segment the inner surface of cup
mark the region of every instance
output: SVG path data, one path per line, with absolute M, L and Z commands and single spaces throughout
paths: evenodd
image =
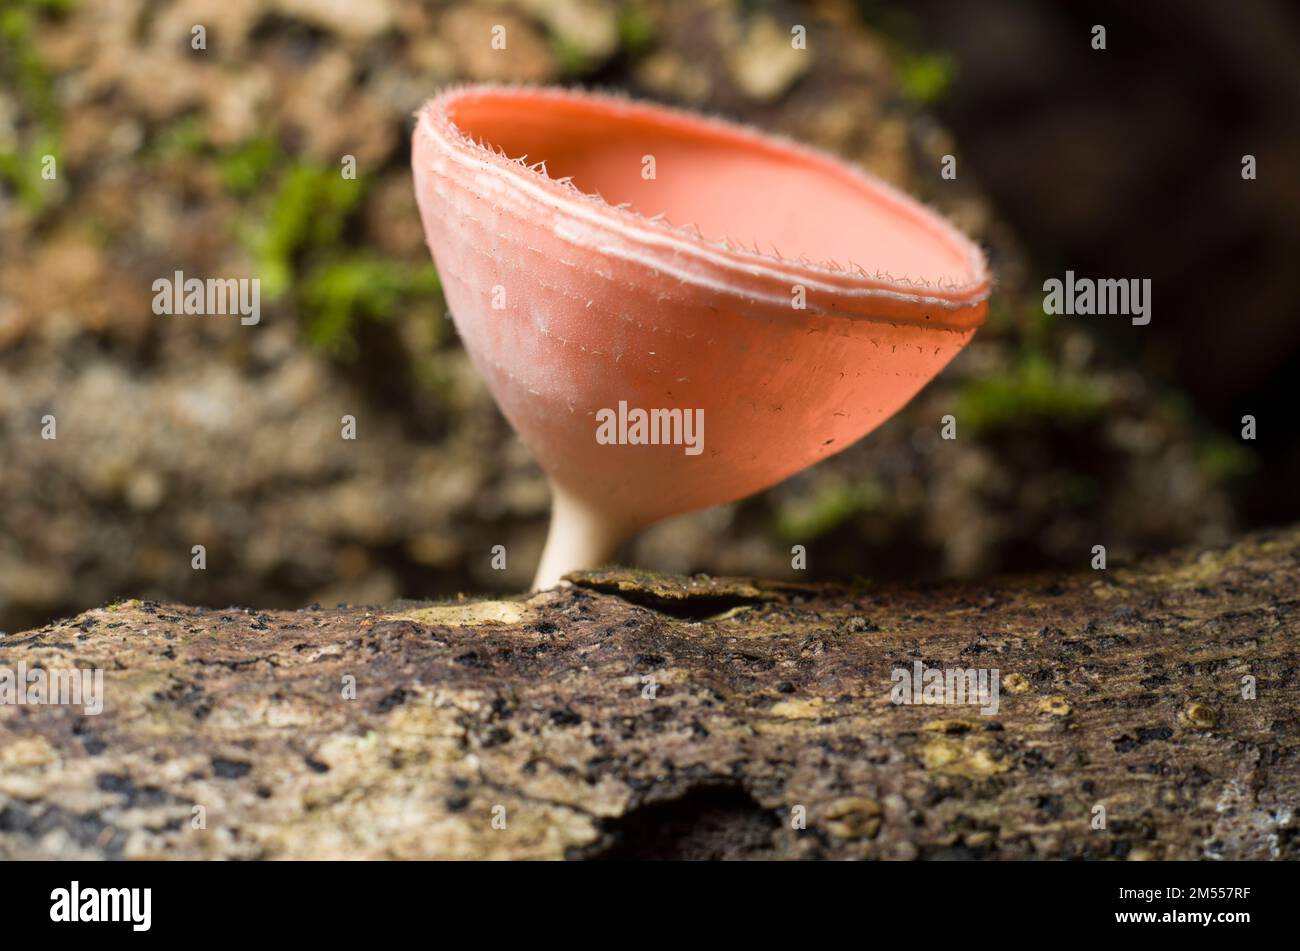
M 967 285 L 981 278 L 969 250 L 911 202 L 853 170 L 807 150 L 739 128 L 669 110 L 606 98 L 539 96 L 527 90 L 498 90 L 452 99 L 448 104 L 448 117 L 464 136 L 535 164 L 543 161 L 550 178 L 569 178 L 578 190 L 599 195 L 612 205 L 624 204 L 647 219 L 659 215 L 678 226 L 694 225 L 707 239 L 722 240 L 769 255 L 862 268 L 867 273 L 939 286 Z

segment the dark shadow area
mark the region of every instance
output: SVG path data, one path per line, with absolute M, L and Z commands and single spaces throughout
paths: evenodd
M 1245 0 L 1239 3 L 1101 0 L 1087 4 L 1047 4 L 1008 0 L 918 0 L 914 4 L 858 0 L 863 13 L 904 47 L 941 51 L 951 64 L 953 84 L 932 106 L 960 144 L 959 162 L 989 193 L 998 209 L 1022 236 L 1041 279 L 1070 269 L 1080 276 L 1151 279 L 1153 320 L 1143 328 L 1101 318 L 1086 326 L 1148 379 L 1187 393 L 1194 412 L 1228 438 L 1238 440 L 1244 414 L 1258 419 L 1260 466 L 1240 500 L 1248 525 L 1276 524 L 1300 516 L 1300 497 L 1286 488 L 1300 478 L 1300 450 L 1286 412 L 1300 368 L 1300 305 L 1294 287 L 1294 263 L 1300 254 L 1300 192 L 1294 167 L 1300 141 L 1300 9 L 1282 0 Z M 1243 157 L 1255 158 L 1256 178 L 1243 180 Z M 1092 48 L 1095 27 L 1106 28 L 1106 49 Z
M 772 840 L 777 820 L 743 790 L 731 785 L 697 786 L 678 799 L 643 806 L 605 825 L 611 844 L 586 858 L 598 861 L 675 860 L 728 860 L 770 858 L 775 856 Z

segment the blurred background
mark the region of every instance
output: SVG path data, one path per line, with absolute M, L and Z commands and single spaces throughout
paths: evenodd
M 1106 544 L 1111 565 L 1183 543 L 1219 543 L 1241 529 L 1300 518 L 1300 442 L 1287 405 L 1300 369 L 1295 263 L 1300 259 L 1300 14 L 1285 0 L 1051 4 L 1014 0 L 827 0 L 806 4 L 744 0 L 444 0 L 0 0 L 0 630 L 18 630 L 125 595 L 220 606 L 285 607 L 526 589 L 543 540 L 548 502 L 543 477 L 502 420 L 459 346 L 422 238 L 408 166 L 412 112 L 442 85 L 471 79 L 608 87 L 745 121 L 841 154 L 934 205 L 986 245 L 999 280 L 986 329 L 908 409 L 855 447 L 754 499 L 661 524 L 631 544 L 622 557 L 665 570 L 791 577 L 790 545 L 808 546 L 807 580 L 968 577 L 1006 570 L 1087 567 L 1092 545 Z M 1069 268 L 1081 276 L 1153 279 L 1153 321 L 1044 316 L 1041 281 Z M 189 276 L 261 278 L 262 322 L 154 316 L 151 283 L 178 270 Z M 957 415 L 959 439 L 939 440 L 940 418 Z M 487 42 L 496 24 L 508 27 L 508 56 Z M 1241 440 L 1241 415 L 1258 418 L 1259 439 Z M 357 417 L 357 441 L 339 439 L 343 414 Z M 1242 155 L 1256 155 L 1258 180 L 1241 180 Z M 495 544 L 508 547 L 507 571 L 490 568 Z M 790 48 L 793 24 L 807 27 L 807 50 Z M 957 180 L 940 179 L 943 155 L 957 157 Z M 191 570 L 194 544 L 207 546 L 207 570 Z M 342 155 L 356 156 L 357 181 L 339 175 Z M 1091 49 L 1092 25 L 1107 27 L 1107 49 Z M 40 438 L 44 415 L 56 416 L 57 440 Z M 206 28 L 206 50 L 191 49 L 194 25 Z M 42 178 L 43 156 L 55 156 L 56 178 Z

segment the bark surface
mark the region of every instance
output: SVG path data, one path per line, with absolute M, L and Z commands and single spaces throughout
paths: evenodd
M 130 601 L 0 639 L 0 670 L 101 668 L 105 709 L 95 717 L 69 705 L 0 705 L 0 858 L 622 857 L 931 858 L 955 857 L 1300 858 L 1300 692 L 1296 633 L 1300 566 L 1300 527 L 1247 537 L 1225 550 L 1185 552 L 1131 568 L 928 588 L 792 586 L 742 580 L 604 572 L 574 576 L 577 584 L 528 599 L 257 612 Z M 891 673 L 921 668 L 996 670 L 999 706 L 895 704 Z

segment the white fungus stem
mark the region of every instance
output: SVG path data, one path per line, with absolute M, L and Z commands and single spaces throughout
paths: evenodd
M 533 586 L 533 590 L 543 590 L 560 584 L 563 575 L 576 570 L 594 568 L 607 561 L 635 530 L 592 509 L 552 481 L 552 510 L 548 535 Z

